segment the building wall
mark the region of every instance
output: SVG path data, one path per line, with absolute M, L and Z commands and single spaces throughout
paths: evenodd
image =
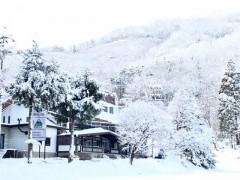
M 28 136 L 21 132 L 20 131 L 17 127 L 13 127 L 11 128 L 7 128 L 8 130 L 7 137 L 5 134 L 5 148 L 9 148 L 16 149 L 19 151 L 27 151 L 27 145 L 25 142 L 28 138 Z M 55 153 L 56 151 L 57 132 L 57 129 L 55 128 L 46 127 L 46 136 L 52 139 L 51 140 L 50 146 L 46 146 L 46 152 L 51 152 Z M 39 152 L 39 147 L 35 145 L 33 147 L 33 151 L 35 152 Z M 42 142 L 42 144 L 40 150 L 42 153 L 44 150 L 44 148 L 45 142 Z M 22 127 L 20 128 L 24 131 L 26 131 L 28 130 L 27 126 L 26 127 Z M 6 129 L 5 131 L 7 132 Z
M 24 108 L 23 106 L 19 106 L 15 104 L 12 104 L 12 105 L 6 108 L 2 113 L 2 119 L 1 119 L 3 123 L 3 118 L 5 115 L 5 123 L 2 124 L 8 124 L 12 125 L 14 124 L 18 124 L 18 118 L 21 118 L 22 119 L 21 123 L 26 123 L 27 121 L 28 114 L 29 112 L 28 108 Z M 10 123 L 8 123 L 8 118 L 10 115 Z
M 2 125 L 1 130 L 1 134 L 4 134 L 4 148 L 8 148 L 9 144 L 8 143 L 9 135 L 8 128 L 7 127 L 3 127 Z
M 13 128 L 9 128 L 9 133 L 8 144 L 8 148 L 18 149 L 16 150 L 20 151 L 27 151 L 27 144 L 24 142 L 27 140 L 28 136 L 21 132 L 20 131 L 17 127 L 11 127 Z M 27 127 L 22 127 L 20 128 L 24 131 L 27 131 Z
M 57 130 L 58 129 L 54 128 L 47 127 L 46 130 L 46 136 L 47 138 L 51 138 L 50 146 L 46 146 L 46 152 L 54 152 L 55 154 L 56 150 L 57 136 Z M 41 152 L 45 152 L 44 151 L 45 142 L 43 141 L 41 146 L 40 149 Z M 38 146 L 34 146 L 33 149 L 34 152 L 39 152 L 39 148 Z
M 19 151 L 27 151 L 27 144 L 24 142 L 27 140 L 28 136 L 23 133 L 19 130 L 17 126 L 13 127 L 3 127 L 2 125 L 2 132 L 5 136 L 5 143 L 4 148 L 9 148 L 16 149 Z M 17 125 L 18 123 L 18 118 L 22 118 L 21 124 L 26 124 L 27 120 L 27 118 L 29 115 L 29 109 L 24 107 L 25 106 L 19 106 L 15 104 L 13 104 L 9 106 L 2 112 L 2 116 L 1 120 L 3 123 L 3 118 L 5 115 L 5 123 L 2 124 L 11 125 Z M 57 132 L 57 128 L 47 127 L 46 130 L 46 137 L 51 138 L 51 141 L 50 146 L 46 146 L 46 152 L 52 153 L 56 153 Z M 39 147 L 35 145 L 33 147 L 33 151 L 35 152 L 39 152 Z M 45 143 L 46 142 L 42 142 L 42 144 L 40 148 L 41 152 L 43 152 Z M 20 128 L 24 131 L 28 131 L 28 127 L 27 126 L 23 126 Z M 8 121 L 8 116 L 10 116 L 10 124 Z M 53 123 L 49 122 L 46 124 L 50 124 L 54 125 Z

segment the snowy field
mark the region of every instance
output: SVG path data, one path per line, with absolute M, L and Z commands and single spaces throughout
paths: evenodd
M 33 164 L 30 165 L 26 163 L 27 159 L 0 159 L 0 179 L 3 180 L 72 180 L 80 179 L 87 180 L 108 180 L 112 179 L 117 180 L 153 180 L 158 179 L 171 180 L 175 179 L 182 180 L 195 180 L 199 179 L 203 180 L 212 179 L 224 179 L 229 178 L 240 179 L 240 150 L 236 151 L 230 149 L 216 152 L 217 168 L 214 170 L 206 170 L 196 167 L 189 163 L 184 162 L 178 159 L 159 160 L 155 159 L 135 159 L 132 166 L 128 164 L 128 159 L 119 159 L 115 160 L 109 159 L 95 159 L 88 161 L 80 161 L 76 159 L 70 164 L 67 163 L 67 159 L 57 158 L 46 159 L 45 163 L 42 159 L 33 159 Z

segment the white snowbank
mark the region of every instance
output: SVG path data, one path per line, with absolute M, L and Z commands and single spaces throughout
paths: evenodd
M 25 143 L 29 144 L 38 145 L 36 146 L 41 146 L 41 143 L 34 139 L 29 139 L 25 141 Z
M 229 150 L 216 152 L 218 161 L 216 170 L 205 170 L 201 168 L 193 166 L 192 164 L 177 158 L 165 160 L 151 159 L 135 159 L 132 166 L 129 163 L 129 159 L 118 159 L 114 160 L 105 158 L 103 159 L 95 159 L 87 161 L 81 161 L 75 158 L 72 163 L 68 164 L 67 159 L 59 158 L 50 158 L 45 161 L 42 159 L 34 158 L 32 159 L 33 163 L 29 166 L 26 159 L 4 159 L 0 160 L 0 179 L 7 180 L 60 180 L 74 180 L 78 179 L 91 180 L 123 180 L 157 180 L 161 179 L 168 180 L 191 180 L 206 179 L 204 180 L 213 179 L 231 179 L 229 178 L 240 179 L 240 173 L 240 152 Z M 10 169 L 13 173 L 9 173 Z

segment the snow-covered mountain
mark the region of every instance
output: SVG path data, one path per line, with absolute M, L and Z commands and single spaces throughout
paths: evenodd
M 130 27 L 123 29 L 117 30 L 99 39 L 77 45 L 73 48 L 78 51 L 73 54 L 72 50 L 66 50 L 59 48 L 49 48 L 44 50 L 45 58 L 52 58 L 61 63 L 63 68 L 74 73 L 87 66 L 93 69 L 97 78 L 106 82 L 116 72 L 125 67 L 138 65 L 143 66 L 150 65 L 155 62 L 164 60 L 173 61 L 185 61 L 189 66 L 192 61 L 199 61 L 200 65 L 205 68 L 212 68 L 211 73 L 216 72 L 222 74 L 228 58 L 236 59 L 236 63 L 240 64 L 235 56 L 239 53 L 240 43 L 240 14 L 232 15 L 233 16 L 203 19 L 182 19 L 159 21 L 144 27 Z M 10 72 L 18 67 L 21 61 L 21 57 L 16 57 L 19 55 L 13 55 L 7 58 L 6 66 L 10 67 Z
M 155 80 L 155 82 L 169 91 L 173 91 L 179 88 L 179 86 L 183 86 L 200 91 L 204 90 L 205 95 L 200 102 L 204 108 L 206 107 L 211 108 L 216 106 L 218 93 L 221 79 L 229 59 L 234 59 L 238 70 L 240 70 L 240 13 L 225 17 L 216 17 L 200 19 L 182 19 L 159 21 L 147 26 L 141 27 L 129 27 L 115 31 L 99 39 L 94 40 L 76 45 L 68 49 L 64 49 L 60 47 L 47 48 L 43 49 L 44 57 L 50 59 L 54 59 L 60 63 L 62 68 L 70 73 L 75 74 L 86 66 L 92 69 L 97 80 L 101 82 L 105 88 L 110 87 L 110 80 L 114 75 L 122 69 L 134 66 L 140 67 L 142 72 L 150 73 Z M 7 83 L 12 80 L 21 63 L 22 57 L 16 54 L 12 54 L 5 59 L 4 66 L 8 69 L 6 76 Z

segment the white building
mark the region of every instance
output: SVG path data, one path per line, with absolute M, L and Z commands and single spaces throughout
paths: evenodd
M 1 136 L 0 149 L 17 149 L 19 157 L 26 156 L 27 148 L 27 144 L 24 142 L 28 139 L 27 130 L 28 132 L 29 110 L 30 109 L 14 104 L 12 100 L 8 100 L 3 106 L 1 122 Z M 115 94 L 106 93 L 101 103 L 103 111 L 91 121 L 87 124 L 76 126 L 76 130 L 80 130 L 92 128 L 98 128 L 100 127 L 107 130 L 114 131 L 117 123 L 118 111 L 118 103 Z M 64 131 L 67 133 L 69 125 L 67 124 L 58 124 L 52 116 L 48 115 L 47 121 L 46 134 L 46 156 L 57 156 L 58 152 L 62 150 L 61 145 L 57 142 L 60 133 Z M 33 155 L 38 158 L 40 149 L 41 158 L 43 155 L 45 144 L 45 140 L 40 147 L 36 146 L 33 146 Z M 69 146 L 65 146 L 64 150 L 68 152 Z
M 25 156 L 27 151 L 27 145 L 25 142 L 28 138 L 27 131 L 28 133 L 29 109 L 22 106 L 19 106 L 13 103 L 12 100 L 8 100 L 7 102 L 3 104 L 2 116 L 1 121 L 1 143 L 0 148 L 3 149 L 16 149 L 18 152 L 18 154 L 21 158 L 21 156 Z M 55 122 L 51 117 L 52 116 L 48 116 L 47 120 L 46 135 L 46 140 L 47 141 L 43 141 L 41 146 L 33 146 L 34 157 L 39 155 L 39 149 L 41 153 L 41 155 L 43 155 L 45 143 L 46 142 L 46 156 L 56 156 L 56 145 L 58 129 L 59 130 L 63 128 Z M 20 124 L 19 122 L 20 119 Z

